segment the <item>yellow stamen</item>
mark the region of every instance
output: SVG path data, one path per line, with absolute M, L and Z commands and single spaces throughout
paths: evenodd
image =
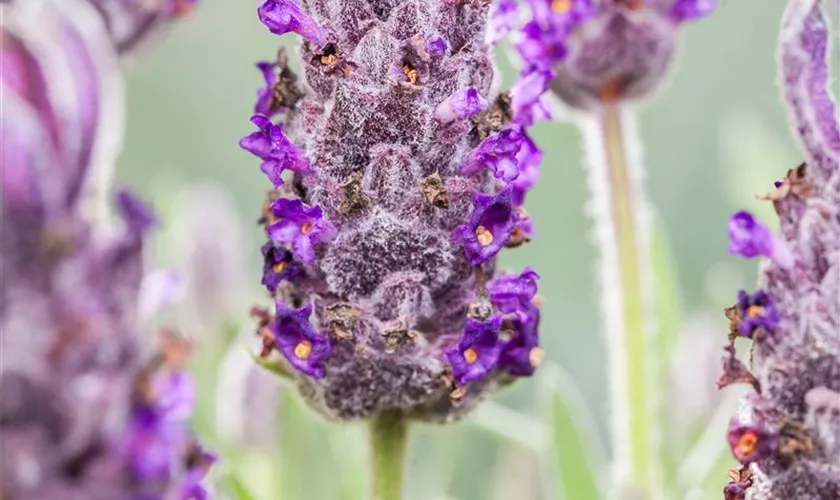
M 273 271 L 276 273 L 282 273 L 285 268 L 287 264 L 284 260 L 280 262 L 276 263 L 272 266 Z
M 476 362 L 478 358 L 478 354 L 477 353 L 474 349 L 470 348 L 467 348 L 463 353 L 464 358 L 468 364 L 472 364 Z
M 756 305 L 752 305 L 747 308 L 746 312 L 749 317 L 755 317 L 761 315 L 764 311 L 764 307 L 762 306 Z
M 532 367 L 536 368 L 540 366 L 544 358 L 545 354 L 544 350 L 538 347 L 535 347 L 530 350 L 529 355 L 529 361 Z
M 296 346 L 294 350 L 294 354 L 300 359 L 305 360 L 311 355 L 312 345 L 310 341 L 304 339 L 299 342 Z
M 483 226 L 480 225 L 476 228 L 475 233 L 479 242 L 481 246 L 485 247 L 491 244 L 494 239 L 493 234 L 489 231 Z
M 561 14 L 565 14 L 571 10 L 572 0 L 553 0 L 551 4 L 554 11 Z
M 301 232 L 306 235 L 310 234 L 313 229 L 313 224 L 310 222 L 305 222 L 301 227 Z
M 758 442 L 758 438 L 754 431 L 748 431 L 739 438 L 736 448 L 738 453 L 742 456 L 747 456 L 753 453 Z
M 418 72 L 414 67 L 407 63 L 403 66 L 402 70 L 412 85 L 416 85 L 419 77 Z

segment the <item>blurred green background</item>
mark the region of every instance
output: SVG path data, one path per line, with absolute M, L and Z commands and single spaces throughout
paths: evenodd
M 677 65 L 666 88 L 639 111 L 649 194 L 662 223 L 678 285 L 668 305 L 689 326 L 682 333 L 710 337 L 712 347 L 723 343 L 727 326 L 720 309 L 733 301 L 738 288 L 752 288 L 756 265 L 727 255 L 726 222 L 732 211 L 742 207 L 759 213 L 772 225 L 772 210 L 753 199 L 800 159 L 787 132 L 776 84 L 775 62 L 777 27 L 784 1 L 723 0 L 715 16 L 686 27 Z M 232 311 L 229 323 L 248 326 L 248 303 L 260 301 L 258 249 L 262 238 L 255 223 L 266 182 L 253 158 L 236 146 L 239 138 L 250 131 L 249 118 L 260 76 L 252 65 L 258 60 L 272 58 L 279 41 L 258 23 L 251 1 L 205 0 L 195 14 L 135 67 L 128 78 L 127 136 L 118 171 L 119 180 L 137 187 L 163 214 L 165 231 L 157 259 L 166 266 L 179 261 L 167 241 L 188 215 L 194 230 L 229 246 L 232 234 L 217 230 L 212 213 L 185 213 L 191 209 L 173 201 L 181 190 L 200 181 L 215 181 L 230 191 L 238 215 L 248 276 L 240 310 Z M 502 264 L 516 270 L 530 264 L 541 273 L 540 294 L 545 298 L 542 338 L 549 359 L 561 365 L 581 389 L 595 427 L 603 433 L 607 419 L 603 334 L 599 314 L 595 251 L 590 243 L 591 223 L 585 212 L 587 193 L 577 130 L 568 124 L 539 123 L 533 135 L 546 153 L 541 179 L 526 203 L 540 234 L 532 243 L 502 254 Z M 357 427 L 333 431 L 299 408 L 293 395 L 281 395 L 276 423 L 270 407 L 245 415 L 245 420 L 270 424 L 262 446 L 234 451 L 221 470 L 238 471 L 256 498 L 303 499 L 353 498 L 352 492 L 365 484 L 363 463 L 349 458 L 364 452 L 364 437 Z M 538 492 L 535 466 L 528 453 L 472 424 L 462 422 L 448 428 L 421 428 L 412 457 L 410 491 L 417 500 L 453 498 L 469 500 L 550 498 Z M 197 425 L 200 432 L 221 447 L 228 446 L 216 434 L 217 387 L 214 353 L 198 358 L 197 371 L 207 381 Z M 719 352 L 712 348 L 695 352 L 675 376 L 696 378 L 676 383 L 710 395 L 688 395 L 714 403 L 714 367 Z M 497 398 L 503 404 L 528 414 L 534 404 L 535 382 L 526 379 Z M 721 467 L 711 480 L 716 499 L 726 479 Z M 497 59 L 509 83 L 514 74 L 501 52 Z M 512 427 L 513 434 L 531 431 Z

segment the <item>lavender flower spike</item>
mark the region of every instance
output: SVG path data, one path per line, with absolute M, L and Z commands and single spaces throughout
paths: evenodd
M 270 245 L 263 246 L 263 283 L 276 300 L 273 310 L 256 308 L 264 357 L 272 357 L 291 373 L 314 408 L 334 419 L 447 421 L 474 408 L 486 393 L 534 369 L 523 364 L 522 352 L 539 348 L 535 321 L 521 338 L 502 326 L 512 320 L 490 301 L 488 288 L 496 273 L 496 255 L 503 249 L 527 242 L 533 231 L 522 203 L 535 181 L 542 154 L 520 125 L 513 123 L 510 94 L 496 91 L 490 44 L 485 41 L 490 2 L 459 2 L 448 0 L 407 0 L 375 3 L 367 0 L 324 0 L 319 3 L 264 0 L 259 11 L 263 23 L 274 33 L 296 32 L 305 39 L 298 49 L 304 74 L 298 79 L 284 63 L 277 83 L 270 74 L 259 96 L 266 97 L 269 86 L 277 93 L 282 79 L 299 84 L 297 98 L 284 105 L 277 124 L 260 115 L 254 118 L 259 129 L 239 144 L 264 161 L 278 150 L 277 129 L 282 126 L 283 149 L 306 161 L 308 170 L 289 169 L 264 202 L 262 219 Z M 511 339 L 517 339 L 503 367 L 498 361 Z M 306 340 L 312 348 L 303 359 L 294 352 Z M 520 295 L 536 292 L 533 282 Z
M 789 171 L 776 190 L 762 198 L 772 201 L 782 228 L 778 237 L 791 251 L 789 267 L 773 259 L 761 271 L 762 290 L 751 295 L 741 292 L 737 305 L 727 309 L 731 331 L 752 337 L 751 373 L 737 359 L 724 362 L 722 380 L 747 380 L 757 391 L 744 399 L 743 408 L 733 420 L 728 438 L 734 457 L 750 468 L 737 474 L 725 489 L 726 498 L 760 500 L 775 498 L 819 499 L 840 498 L 840 439 L 840 294 L 840 169 L 837 158 L 840 142 L 834 103 L 827 90 L 826 48 L 829 40 L 828 23 L 818 0 L 791 0 L 785 10 L 780 39 L 780 69 L 791 129 L 797 133 L 807 162 Z M 756 240 L 748 238 L 743 242 L 763 242 L 752 249 L 748 243 L 742 249 L 748 253 L 768 251 L 766 228 L 743 232 L 764 234 Z

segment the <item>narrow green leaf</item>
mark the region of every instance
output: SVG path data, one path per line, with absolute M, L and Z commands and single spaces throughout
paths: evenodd
M 585 405 L 583 398 L 567 375 L 557 365 L 548 365 L 541 368 L 537 393 L 538 401 L 548 423 L 550 444 L 545 461 L 545 476 L 549 483 L 546 487 L 555 492 L 551 497 L 569 500 L 596 500 L 604 498 L 603 483 L 607 475 L 600 471 L 600 464 L 605 464 L 603 449 L 591 417 Z

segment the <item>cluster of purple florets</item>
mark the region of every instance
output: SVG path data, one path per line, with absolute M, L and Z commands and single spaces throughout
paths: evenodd
M 276 62 L 257 63 L 264 79 L 251 119 L 258 129 L 240 141 L 241 147 L 259 158 L 272 186 L 261 217 L 268 239 L 263 248 L 263 284 L 275 300 L 275 313 L 257 312 L 266 355 L 277 349 L 289 367 L 309 377 L 301 382 L 320 406 L 333 415 L 356 418 L 387 409 L 444 416 L 463 399 L 469 383 L 477 394 L 500 378 L 533 374 L 542 357 L 538 339 L 539 310 L 535 304 L 537 274 L 530 268 L 519 274 L 496 276 L 495 259 L 500 250 L 526 244 L 533 235 L 533 222 L 522 204 L 538 177 L 542 154 L 525 130 L 532 123 L 513 114 L 510 94 L 496 92 L 485 34 L 489 7 L 486 2 L 408 1 L 393 5 L 364 0 L 336 3 L 331 7 L 285 0 L 264 0 L 258 8 L 259 19 L 274 34 L 296 33 L 302 37 L 303 79 L 289 69 L 282 49 Z

